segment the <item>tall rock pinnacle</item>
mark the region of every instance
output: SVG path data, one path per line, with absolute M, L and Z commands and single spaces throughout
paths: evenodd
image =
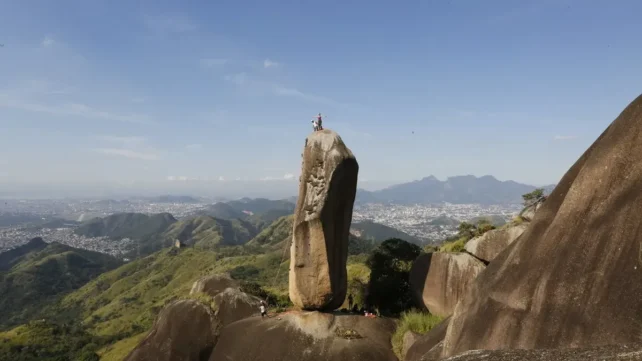
M 348 248 L 348 240 L 357 185 L 358 171 L 358 164 L 353 154 L 346 146 L 338 134 L 330 130 L 327 129 L 311 133 L 305 142 L 298 198 L 294 218 L 289 279 L 289 296 L 296 307 L 308 310 L 334 310 L 343 303 L 347 293 L 347 274 L 346 267 Z

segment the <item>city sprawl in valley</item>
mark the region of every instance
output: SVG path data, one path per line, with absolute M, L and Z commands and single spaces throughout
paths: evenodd
M 90 237 L 74 233 L 74 229 L 84 222 L 96 217 L 104 217 L 120 213 L 134 213 L 149 214 L 169 213 L 177 219 L 183 219 L 204 212 L 216 202 L 212 200 L 194 199 L 189 202 L 157 202 L 153 200 L 138 199 L 132 200 L 13 200 L 3 201 L 0 207 L 0 252 L 17 247 L 36 237 L 41 237 L 47 242 L 57 242 L 74 247 L 120 256 L 136 248 L 136 241 L 128 238 Z M 523 208 L 521 204 L 484 205 L 476 204 L 456 204 L 450 203 L 419 205 L 408 205 L 373 203 L 355 205 L 352 222 L 371 221 L 400 230 L 421 240 L 426 243 L 435 243 L 456 233 L 457 227 L 461 221 L 468 221 L 486 217 L 500 224 L 511 219 Z

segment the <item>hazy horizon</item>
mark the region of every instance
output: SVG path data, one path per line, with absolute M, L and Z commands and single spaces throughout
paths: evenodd
M 124 198 L 142 196 L 149 197 L 165 195 L 202 197 L 236 199 L 245 197 L 256 198 L 281 199 L 296 196 L 298 192 L 298 175 L 295 179 L 273 180 L 233 180 L 229 181 L 188 179 L 158 182 L 100 183 L 39 183 L 35 182 L 27 183 L 0 183 L 0 199 L 19 198 L 31 199 L 60 198 Z M 377 191 L 393 185 L 417 181 L 428 176 L 401 182 L 391 181 L 362 181 L 358 182 L 358 188 L 370 191 Z M 556 183 L 540 184 L 533 184 L 516 181 L 520 183 L 536 187 L 548 186 Z M 450 177 L 438 178 L 441 182 L 446 180 Z M 501 181 L 515 181 L 511 179 L 497 179 Z M 473 176 L 478 178 L 487 174 Z M 457 175 L 464 176 L 469 174 Z

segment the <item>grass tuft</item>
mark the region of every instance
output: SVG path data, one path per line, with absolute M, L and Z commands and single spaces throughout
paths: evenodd
M 402 352 L 403 348 L 403 337 L 407 331 L 411 331 L 423 335 L 427 333 L 444 319 L 429 313 L 415 310 L 410 310 L 402 314 L 397 326 L 397 328 L 392 338 L 392 344 L 394 352 L 401 361 L 403 358 Z
M 445 243 L 440 246 L 439 251 L 441 252 L 462 252 L 464 249 L 466 242 L 466 238 L 462 237 L 454 241 Z

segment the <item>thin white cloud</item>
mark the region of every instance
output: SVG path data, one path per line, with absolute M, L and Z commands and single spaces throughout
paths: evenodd
M 92 151 L 106 155 L 117 156 L 123 157 L 131 159 L 148 160 L 155 160 L 159 159 L 158 155 L 151 153 L 144 153 L 136 151 L 130 149 L 116 148 L 97 148 Z
M 131 145 L 144 144 L 147 140 L 147 138 L 142 136 L 115 136 L 103 135 L 98 137 L 98 139 L 109 142 L 126 144 Z
M 231 74 L 224 77 L 225 80 L 233 83 L 237 85 L 238 86 L 243 86 L 247 84 L 249 79 L 246 73 L 242 72 L 244 73 Z
M 215 67 L 222 66 L 228 63 L 228 59 L 218 58 L 205 58 L 200 60 L 201 65 L 204 67 L 210 68 Z
M 189 150 L 195 150 L 202 149 L 203 145 L 201 144 L 190 144 L 185 146 L 185 148 Z
M 258 180 L 262 181 L 268 181 L 287 180 L 291 180 L 295 179 L 295 175 L 291 173 L 287 173 L 281 177 L 277 177 L 269 176 L 263 177 Z
M 72 116 L 76 116 L 84 118 L 89 118 L 141 124 L 156 124 L 149 116 L 142 114 L 118 114 L 108 111 L 100 110 L 84 104 L 78 103 L 68 103 L 55 105 L 41 104 L 33 102 L 25 101 L 11 97 L 5 94 L 0 94 L 0 108 L 11 108 L 25 111 L 50 114 L 53 115 Z
M 135 103 L 143 103 L 147 101 L 147 98 L 145 97 L 132 97 L 131 99 L 130 97 L 130 102 Z
M 192 31 L 198 27 L 185 15 L 179 14 L 165 15 L 144 15 L 144 23 L 147 27 L 149 29 L 156 32 L 181 33 Z
M 54 39 L 49 36 L 47 36 L 42 40 L 41 45 L 44 47 L 49 47 L 53 46 L 55 42 Z
M 575 139 L 578 137 L 574 135 L 555 135 L 554 138 L 554 140 L 570 140 Z
M 103 135 L 94 137 L 98 140 L 107 143 L 102 147 L 93 149 L 94 152 L 100 153 L 105 155 L 118 156 L 132 159 L 145 160 L 156 160 L 160 158 L 159 152 L 148 144 L 147 138 L 142 136 L 122 136 Z
M 273 67 L 277 67 L 280 66 L 280 63 L 273 61 L 269 59 L 265 59 L 263 64 L 265 69 Z
M 253 79 L 246 73 L 242 72 L 243 73 L 229 74 L 224 76 L 224 80 L 234 84 L 239 87 L 242 87 L 251 90 L 265 93 L 269 93 L 277 96 L 292 97 L 311 102 L 340 107 L 344 105 L 334 100 L 326 97 L 303 92 L 295 88 L 286 87 L 278 84 L 260 81 Z
M 313 102 L 324 104 L 337 106 L 341 104 L 329 98 L 312 94 L 305 93 L 295 88 L 291 88 L 285 87 L 278 85 L 273 86 L 273 93 L 279 96 L 284 96 L 293 97 Z
M 13 94 L 21 94 L 40 95 L 44 96 L 51 95 L 67 95 L 71 94 L 75 91 L 72 87 L 59 83 L 55 84 L 47 80 L 41 79 L 31 79 L 24 81 L 16 87 L 10 90 Z
M 218 179 L 220 181 L 225 181 L 225 178 L 223 176 L 219 176 Z

